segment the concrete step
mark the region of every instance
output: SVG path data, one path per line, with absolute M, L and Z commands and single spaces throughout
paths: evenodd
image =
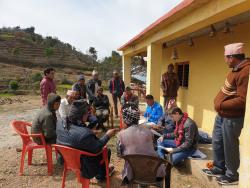
M 188 168 L 192 175 L 193 175 L 200 180 L 205 187 L 210 188 L 238 188 L 238 186 L 236 185 L 223 186 L 219 185 L 215 179 L 216 178 L 210 177 L 201 172 L 203 168 L 206 168 L 206 163 L 210 161 L 212 161 L 212 145 L 210 144 L 200 144 L 199 147 L 200 151 L 201 151 L 207 155 L 207 159 L 203 160 L 188 159 L 186 162 L 186 167 Z

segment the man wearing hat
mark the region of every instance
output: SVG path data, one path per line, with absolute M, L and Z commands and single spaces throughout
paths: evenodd
M 136 95 L 132 93 L 131 88 L 128 86 L 127 86 L 124 93 L 123 94 L 121 98 L 121 103 L 123 107 L 125 104 L 132 105 L 136 106 L 138 109 L 139 103 L 138 95 L 137 97 Z
M 214 100 L 215 110 L 217 111 L 212 138 L 213 152 L 213 167 L 210 169 L 203 169 L 202 171 L 209 176 L 217 177 L 217 182 L 224 185 L 233 184 L 238 184 L 239 175 L 237 171 L 239 167 L 240 163 L 239 152 L 239 137 L 243 126 L 245 110 L 247 89 L 248 85 L 249 73 L 250 61 L 245 58 L 243 43 L 233 43 L 225 46 L 225 60 L 228 65 L 228 67 L 232 69 L 228 74 L 224 86 L 220 90 Z
M 75 100 L 72 104 L 68 114 L 67 122 L 60 120 L 58 121 L 56 130 L 57 136 L 57 143 L 63 145 L 92 153 L 97 153 L 101 152 L 103 148 L 107 143 L 110 139 L 110 138 L 114 136 L 116 131 L 115 129 L 111 129 L 106 132 L 103 137 L 99 139 L 94 133 L 91 129 L 87 128 L 86 123 L 88 117 L 88 113 L 89 105 L 86 101 L 82 100 Z M 102 160 L 102 154 L 95 157 L 81 157 L 81 165 L 83 165 L 81 168 L 81 175 L 86 178 L 90 179 L 94 177 L 99 180 L 105 180 L 105 164 L 99 164 Z M 114 166 L 109 164 L 110 173 L 114 171 Z M 111 156 L 111 151 L 109 149 L 109 160 Z
M 68 90 L 65 98 L 62 99 L 61 102 L 60 106 L 58 112 L 59 110 L 59 114 L 62 119 L 66 120 L 66 118 L 68 115 L 70 109 L 70 105 L 72 104 L 75 99 L 76 95 L 76 91 L 70 90 Z
M 89 97 L 90 95 L 90 94 L 85 83 L 85 79 L 84 75 L 79 75 L 78 77 L 78 81 L 72 86 L 72 90 L 78 93 L 76 93 L 76 96 L 77 94 L 76 99 L 85 99 L 86 101 L 87 97 L 87 93 Z
M 92 105 L 92 101 L 93 102 L 95 96 L 97 95 L 97 90 L 100 86 L 101 88 L 102 82 L 103 81 L 99 80 L 98 76 L 98 72 L 95 70 L 93 70 L 92 75 L 92 79 L 89 80 L 87 84 L 87 88 L 89 91 L 90 96 L 89 97 L 90 99 L 89 100 Z
M 121 98 L 121 97 L 125 89 L 125 85 L 123 80 L 121 79 L 117 70 L 114 70 L 113 73 L 113 78 L 110 80 L 109 87 L 110 92 L 112 95 L 114 105 L 115 115 L 117 119 L 118 115 L 118 106 L 117 108 L 118 98 L 120 102 Z

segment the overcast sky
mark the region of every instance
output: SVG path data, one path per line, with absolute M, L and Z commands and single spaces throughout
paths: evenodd
M 35 26 L 35 32 L 43 35 L 44 36 L 53 36 L 59 38 L 61 41 L 69 43 L 84 53 L 91 45 L 97 49 L 99 58 L 110 55 L 111 51 L 116 49 L 125 43 L 161 16 L 177 5 L 182 0 L 0 0 L 0 27 L 16 26 L 25 27 Z

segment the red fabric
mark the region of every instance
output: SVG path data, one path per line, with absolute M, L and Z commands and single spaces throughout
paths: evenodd
M 47 98 L 49 93 L 56 93 L 56 86 L 54 81 L 46 77 L 44 77 L 40 84 L 40 93 L 42 100 L 42 104 L 44 107 L 47 103 Z
M 175 139 L 175 143 L 177 147 L 180 145 L 181 145 L 183 137 L 184 137 L 184 125 L 188 117 L 188 114 L 186 113 L 185 112 L 179 124 L 178 123 L 177 121 L 176 126 L 174 131 Z

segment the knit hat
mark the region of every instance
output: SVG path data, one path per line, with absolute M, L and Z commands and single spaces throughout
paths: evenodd
M 75 100 L 72 104 L 70 108 L 68 118 L 70 122 L 76 124 L 80 124 L 82 122 L 82 118 L 84 114 L 88 113 L 89 108 L 89 104 L 84 100 L 82 99 L 80 100 Z
M 224 55 L 227 56 L 239 54 L 244 54 L 244 44 L 242 43 L 232 43 L 234 44 L 230 44 L 225 46 L 224 45 L 225 51 Z
M 86 80 L 85 79 L 84 75 L 79 75 L 78 77 L 78 81 L 82 80 Z
M 135 106 L 131 105 L 125 105 L 122 109 L 122 114 L 123 120 L 128 126 L 133 125 L 138 125 L 138 122 L 140 118 L 140 113 L 139 109 Z

